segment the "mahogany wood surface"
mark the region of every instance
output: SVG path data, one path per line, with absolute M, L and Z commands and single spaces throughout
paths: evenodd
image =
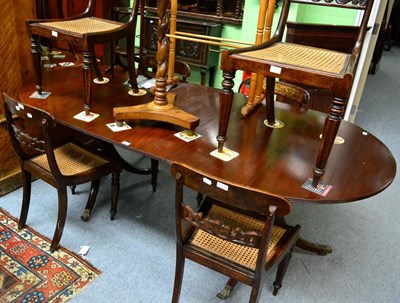
M 127 73 L 116 70 L 115 78 L 105 85 L 94 85 L 96 92 L 93 97 L 92 111 L 101 115 L 90 123 L 72 118 L 82 110 L 83 93 L 80 67 L 65 67 L 44 74 L 44 84 L 51 94 L 46 100 L 28 98 L 35 89 L 34 79 L 27 81 L 20 92 L 21 102 L 46 111 L 52 114 L 58 122 L 104 141 L 110 142 L 168 163 L 180 162 L 216 177 L 283 196 L 293 202 L 318 203 L 340 203 L 358 200 L 372 196 L 385 189 L 393 181 L 396 171 L 396 163 L 389 149 L 378 139 L 361 128 L 343 120 L 337 134 L 345 140 L 344 144 L 334 145 L 326 167 L 326 172 L 320 180 L 333 186 L 330 192 L 324 197 L 303 189 L 302 184 L 313 175 L 313 171 L 320 144 L 319 138 L 324 126 L 325 114 L 276 102 L 276 118 L 284 122 L 285 126 L 279 129 L 272 129 L 264 125 L 265 113 L 265 104 L 260 105 L 250 116 L 242 117 L 240 110 L 246 101 L 243 95 L 235 94 L 233 102 L 226 147 L 239 153 L 239 156 L 229 162 L 225 162 L 210 155 L 217 147 L 219 96 L 220 90 L 189 83 L 181 83 L 173 91 L 176 95 L 176 104 L 185 111 L 200 117 L 200 124 L 195 131 L 203 137 L 187 143 L 174 136 L 177 131 L 183 130 L 181 127 L 155 121 L 131 121 L 132 130 L 113 132 L 105 125 L 114 121 L 113 107 L 137 105 L 140 99 L 127 95 L 128 86 L 122 84 L 128 79 Z M 152 96 L 147 95 L 141 99 L 143 103 L 150 101 Z M 123 140 L 129 142 L 129 146 L 122 144 Z

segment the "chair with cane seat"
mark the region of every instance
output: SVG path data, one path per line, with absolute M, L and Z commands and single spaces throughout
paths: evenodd
M 88 221 L 93 208 L 99 187 L 100 179 L 112 173 L 111 208 L 111 220 L 113 220 L 116 214 L 119 191 L 119 176 L 122 170 L 121 162 L 112 160 L 87 148 L 71 140 L 59 140 L 60 135 L 57 131 L 57 124 L 52 116 L 42 111 L 21 104 L 4 93 L 4 104 L 7 126 L 11 141 L 20 163 L 23 187 L 23 195 L 22 206 L 18 228 L 22 229 L 26 223 L 30 203 L 31 187 L 31 179 L 32 175 L 55 187 L 58 193 L 58 217 L 50 251 L 54 251 L 58 248 L 66 220 L 68 202 L 67 187 L 91 182 L 91 187 L 87 204 L 82 219 Z
M 107 83 L 108 79 L 102 76 L 94 54 L 94 48 L 95 44 L 106 43 L 110 43 L 125 37 L 127 38 L 127 55 L 128 71 L 130 83 L 132 90 L 128 92 L 133 95 L 141 94 L 137 85 L 135 66 L 135 35 L 137 16 L 139 9 L 139 0 L 134 1 L 131 15 L 128 22 L 124 23 L 100 18 L 93 17 L 95 0 L 89 0 L 87 8 L 82 14 L 62 19 L 41 19 L 27 20 L 28 33 L 30 34 L 33 59 L 35 65 L 37 98 L 43 95 L 41 64 L 41 50 L 39 36 L 64 42 L 81 48 L 83 55 L 83 73 L 84 95 L 84 109 L 86 114 L 90 115 L 90 110 L 92 98 L 92 81 L 99 84 Z M 93 69 L 97 77 L 93 80 Z
M 281 197 L 248 188 L 244 188 L 237 184 L 231 184 L 180 164 L 174 162 L 171 166 L 171 172 L 176 180 L 175 224 L 176 228 L 176 266 L 175 279 L 172 302 L 179 302 L 184 269 L 185 259 L 188 259 L 228 276 L 231 279 L 227 283 L 233 287 L 238 280 L 252 287 L 250 298 L 249 302 L 258 302 L 266 275 L 266 271 L 276 262 L 280 262 L 278 267 L 273 294 L 277 294 L 282 285 L 282 281 L 291 258 L 292 249 L 298 238 L 300 230 L 300 226 L 293 227 L 275 222 L 275 216 L 283 217 L 290 213 L 291 207 L 288 201 Z M 184 200 L 184 187 L 187 187 L 206 196 L 204 201 L 197 212 Z
M 324 173 L 326 164 L 338 130 L 351 89 L 367 26 L 374 0 L 284 0 L 281 15 L 275 34 L 271 39 L 264 43 L 251 47 L 232 50 L 223 50 L 221 58 L 221 67 L 224 79 L 222 85 L 218 137 L 218 150 L 223 153 L 233 95 L 232 87 L 236 70 L 244 70 L 258 74 L 266 78 L 267 118 L 265 122 L 269 127 L 276 127 L 279 121 L 275 120 L 273 97 L 275 82 L 275 78 L 285 81 L 308 85 L 329 90 L 333 92 L 333 100 L 324 126 L 321 144 L 314 171 L 313 187 L 317 186 L 320 178 Z M 302 5 L 315 5 L 357 10 L 364 12 L 358 29 L 358 36 L 351 53 L 345 53 L 297 44 L 281 42 L 285 30 L 291 3 Z

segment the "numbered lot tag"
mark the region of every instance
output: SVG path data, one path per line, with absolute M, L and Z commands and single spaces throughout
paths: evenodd
M 73 117 L 73 118 L 86 122 L 90 122 L 97 118 L 100 115 L 98 114 L 90 112 L 89 116 L 85 114 L 85 111 L 83 111 L 81 112 Z
M 239 156 L 239 153 L 236 152 L 226 148 L 223 148 L 223 152 L 221 153 L 218 152 L 218 149 L 215 150 L 210 153 L 210 155 L 211 155 L 226 162 L 231 160 Z
M 201 137 L 202 136 L 189 130 L 185 130 L 174 134 L 174 136 L 175 136 L 180 139 L 186 142 L 188 142 L 192 141 Z
M 108 122 L 107 127 L 114 132 L 117 132 L 127 130 L 132 128 L 124 121 L 123 120 L 122 126 L 118 126 L 117 123 L 113 122 L 114 123 L 109 123 Z

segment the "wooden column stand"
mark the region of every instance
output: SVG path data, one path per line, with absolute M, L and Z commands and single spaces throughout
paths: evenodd
M 168 39 L 166 35 L 169 25 L 169 19 L 166 11 L 171 0 L 160 0 L 158 10 L 158 18 L 159 16 L 157 37 L 158 41 L 157 58 L 156 87 L 154 100 L 149 103 L 141 105 L 125 107 L 117 107 L 113 109 L 114 117 L 117 122 L 124 120 L 153 120 L 166 122 L 184 127 L 193 131 L 199 124 L 199 118 L 184 111 L 174 105 L 176 95 L 171 93 L 167 94 L 166 90 L 167 82 L 166 76 L 167 68 L 167 62 L 166 58 L 169 48 Z

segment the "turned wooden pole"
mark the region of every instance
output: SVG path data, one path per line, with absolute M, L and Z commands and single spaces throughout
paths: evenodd
M 166 58 L 169 51 L 168 39 L 166 35 L 169 27 L 169 20 L 168 15 L 166 11 L 170 3 L 170 0 L 160 0 L 158 10 L 158 17 L 159 17 L 157 34 L 158 44 L 157 54 L 156 57 L 157 61 L 156 84 L 156 89 L 155 93 L 154 104 L 158 106 L 164 106 L 168 105 L 166 90 L 167 81 L 166 80 L 167 66 L 167 62 Z

